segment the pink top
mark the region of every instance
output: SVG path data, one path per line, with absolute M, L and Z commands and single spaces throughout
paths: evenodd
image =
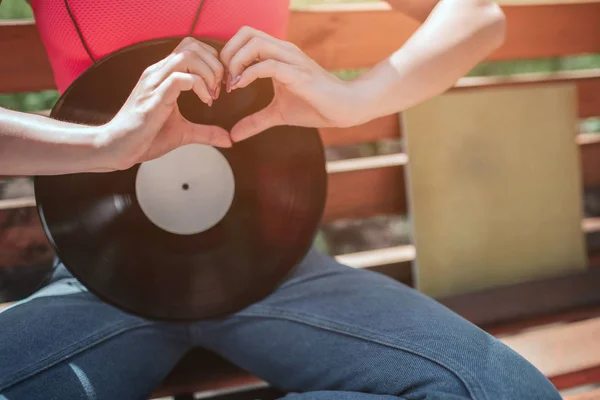
M 164 37 L 188 35 L 193 24 L 200 0 L 157 1 L 153 0 L 68 0 L 68 6 L 93 56 L 97 60 L 119 49 L 142 41 Z M 279 38 L 285 38 L 289 16 L 289 0 L 205 0 L 194 34 L 196 36 L 226 41 L 242 26 L 248 25 Z M 65 0 L 33 0 L 32 7 L 41 38 L 45 45 L 60 94 L 84 71 L 93 64 L 82 43 L 65 4 Z

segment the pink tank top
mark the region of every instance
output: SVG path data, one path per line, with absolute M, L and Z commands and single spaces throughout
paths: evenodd
M 201 0 L 66 0 L 33 0 L 32 7 L 39 33 L 44 44 L 52 67 L 57 87 L 61 93 L 84 71 L 94 63 L 82 43 L 73 20 L 75 20 L 90 53 L 97 60 L 124 47 L 143 41 L 164 37 L 189 35 Z M 289 16 L 289 0 L 205 0 L 193 34 L 199 37 L 208 37 L 226 42 L 241 26 L 248 25 L 279 38 L 285 38 Z

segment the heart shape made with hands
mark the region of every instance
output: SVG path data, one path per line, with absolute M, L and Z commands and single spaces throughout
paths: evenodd
M 160 320 L 201 320 L 235 312 L 266 296 L 278 287 L 312 247 L 324 210 L 327 191 L 327 171 L 323 145 L 317 129 L 293 126 L 276 126 L 227 148 L 204 146 L 201 153 L 179 153 L 178 149 L 166 155 L 167 168 L 162 169 L 151 162 L 153 174 L 142 179 L 146 184 L 145 204 L 158 204 L 158 217 L 174 218 L 184 222 L 214 215 L 214 209 L 196 200 L 203 196 L 214 199 L 226 185 L 214 164 L 206 163 L 206 159 L 217 157 L 230 165 L 234 183 L 233 198 L 224 215 L 210 227 L 187 233 L 175 232 L 157 224 L 144 209 L 142 193 L 136 189 L 144 162 L 122 171 L 35 177 L 35 193 L 38 212 L 47 237 L 59 258 L 73 275 L 99 298 L 129 313 Z M 61 96 L 51 113 L 53 118 L 92 125 L 103 125 L 119 112 L 145 69 L 169 55 L 183 38 L 167 38 L 136 44 L 105 57 L 78 77 Z M 223 91 L 209 108 L 193 91 L 180 93 L 178 103 L 181 114 L 192 123 L 217 125 L 229 131 L 240 119 L 265 107 L 273 100 L 274 88 L 271 79 L 258 79 L 247 86 L 230 92 Z M 206 178 L 197 185 L 187 185 L 187 176 Z M 215 41 L 202 40 L 219 50 L 224 44 Z
M 183 38 L 175 37 L 152 40 L 132 45 L 110 54 L 97 62 L 96 67 L 101 66 L 103 75 L 107 79 L 98 79 L 98 74 L 93 67 L 84 72 L 70 85 L 57 102 L 53 110 L 52 117 L 73 121 L 83 121 L 87 123 L 100 125 L 109 121 L 121 108 L 138 81 L 145 68 L 158 62 L 170 54 Z M 274 94 L 272 79 L 259 79 L 246 87 L 237 89 L 228 93 L 223 89 L 218 99 L 214 101 L 211 107 L 201 101 L 193 91 L 182 92 L 177 103 L 182 114 L 190 122 L 209 125 L 217 125 L 228 131 L 244 117 L 264 109 L 272 101 Z M 225 43 L 211 39 L 197 39 L 219 51 L 224 47 Z M 72 104 L 65 100 L 77 97 L 77 104 Z M 110 82 L 110 90 L 106 89 Z M 55 111 L 60 109 L 60 115 Z

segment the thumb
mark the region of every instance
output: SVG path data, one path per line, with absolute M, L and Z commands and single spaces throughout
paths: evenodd
M 183 144 L 202 144 L 211 145 L 217 147 L 231 147 L 232 143 L 228 132 L 224 129 L 215 125 L 205 125 L 195 124 L 188 121 L 188 125 L 189 125 L 187 133 L 184 137 Z
M 231 138 L 234 142 L 238 142 L 260 133 L 274 126 L 281 125 L 284 123 L 283 119 L 273 103 L 259 111 L 243 118 L 231 129 Z

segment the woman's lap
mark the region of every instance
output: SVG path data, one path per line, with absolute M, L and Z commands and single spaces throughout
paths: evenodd
M 72 289 L 78 293 L 36 297 L 0 313 L 0 358 L 10 362 L 0 364 L 0 393 L 10 400 L 26 393 L 26 398 L 51 398 L 50 393 L 69 391 L 68 398 L 107 398 L 134 399 L 146 397 L 187 351 L 196 345 L 210 349 L 285 391 L 308 392 L 307 398 L 336 399 L 348 398 L 363 399 L 359 393 L 385 394 L 408 399 L 521 399 L 561 399 L 552 385 L 526 361 L 492 337 L 425 296 L 380 274 L 342 266 L 330 258 L 312 251 L 284 285 L 264 300 L 227 318 L 184 325 L 151 322 L 122 312 L 99 301 L 68 277 L 53 284 L 55 289 Z

